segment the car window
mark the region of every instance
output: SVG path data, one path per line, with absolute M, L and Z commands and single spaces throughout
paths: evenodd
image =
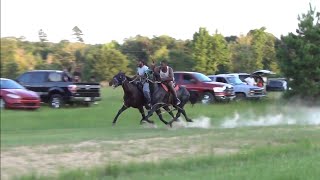
M 49 74 L 48 80 L 52 82 L 60 82 L 64 79 L 62 79 L 62 74 L 61 73 L 53 72 Z
M 31 73 L 31 81 L 29 82 L 36 83 L 41 83 L 46 81 L 46 73 L 44 72 L 33 72 L 35 73 Z
M 194 75 L 198 81 L 205 82 L 211 82 L 211 79 L 205 75 L 201 73 L 194 73 Z
M 0 83 L 0 88 L 3 89 L 25 89 L 25 88 L 16 82 L 12 80 L 1 80 Z
M 26 73 L 22 75 L 18 78 L 18 81 L 21 83 L 27 83 L 31 82 L 31 77 L 32 79 L 31 73 Z
M 239 75 L 240 80 L 244 82 L 246 78 L 250 76 L 251 75 Z
M 240 79 L 234 76 L 230 77 L 227 77 L 227 78 L 230 83 L 231 84 L 235 85 L 244 84 Z
M 191 77 L 193 76 L 189 74 L 183 74 L 182 80 L 183 78 L 183 83 L 188 83 L 186 84 L 191 83 L 192 83 L 191 80 L 195 78 Z
M 217 77 L 216 81 L 219 82 L 226 83 L 228 82 L 224 79 L 226 78 L 221 77 Z

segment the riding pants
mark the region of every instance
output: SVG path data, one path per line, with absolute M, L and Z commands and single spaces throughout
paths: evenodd
M 146 82 L 143 84 L 143 92 L 145 99 L 147 102 L 147 104 L 151 103 L 151 98 L 149 84 L 150 83 Z

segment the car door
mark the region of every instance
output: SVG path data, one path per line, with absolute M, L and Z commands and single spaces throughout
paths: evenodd
M 199 89 L 197 85 L 198 81 L 196 80 L 192 74 L 182 74 L 181 77 L 181 84 L 185 86 L 189 91 L 192 90 L 197 90 Z

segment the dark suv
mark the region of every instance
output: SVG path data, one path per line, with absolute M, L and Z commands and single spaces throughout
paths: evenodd
M 52 108 L 58 108 L 67 103 L 71 104 L 75 102 L 79 102 L 83 103 L 88 106 L 92 102 L 101 100 L 100 93 L 100 83 L 76 83 L 71 81 L 71 77 L 67 74 L 62 71 L 52 70 L 33 70 L 25 73 L 19 76 L 16 81 L 28 89 L 38 93 L 40 97 L 42 102 L 49 103 Z
M 174 76 L 176 84 L 181 85 L 186 87 L 188 91 L 192 92 L 196 92 L 201 98 L 202 103 L 211 103 L 215 101 L 215 100 L 220 101 L 227 101 L 227 102 L 235 98 L 235 95 L 234 90 L 232 85 L 224 83 L 214 82 L 208 77 L 201 73 L 195 72 L 174 72 Z

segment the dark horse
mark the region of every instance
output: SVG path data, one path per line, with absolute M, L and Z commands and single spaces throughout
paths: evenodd
M 171 94 L 163 87 L 162 83 L 158 82 L 157 83 L 158 76 L 154 75 L 155 81 L 150 83 L 152 85 L 149 87 L 153 88 L 152 99 L 152 105 L 153 105 L 146 118 L 147 119 L 156 111 L 163 106 L 165 106 L 172 105 L 175 109 L 179 110 L 178 111 L 176 115 L 169 123 L 170 126 L 172 126 L 172 123 L 177 120 L 180 116 L 182 114 L 183 114 L 187 122 L 193 122 L 187 115 L 184 109 L 185 104 L 189 101 L 190 101 L 192 105 L 195 104 L 198 98 L 196 94 L 190 94 L 188 90 L 183 86 L 180 86 L 178 90 L 177 91 L 177 96 L 180 100 L 182 102 L 178 105 L 175 105 Z
M 136 83 L 134 83 L 132 79 L 124 74 L 124 73 L 121 72 L 119 73 L 113 77 L 112 81 L 110 81 L 109 85 L 115 87 L 119 86 L 121 85 L 123 89 L 124 93 L 124 103 L 120 110 L 118 112 L 113 121 L 113 125 L 115 125 L 118 118 L 121 113 L 130 107 L 138 109 L 142 116 L 142 118 L 140 122 L 141 124 L 144 120 L 145 121 L 149 123 L 153 123 L 153 121 L 149 120 L 146 117 L 144 112 L 144 108 L 143 108 L 145 104 L 144 96 L 142 92 L 138 87 Z M 167 122 L 162 117 L 160 108 L 159 108 L 155 110 L 160 119 L 163 123 L 167 124 Z M 167 105 L 162 107 L 174 118 L 174 116 L 172 112 Z

